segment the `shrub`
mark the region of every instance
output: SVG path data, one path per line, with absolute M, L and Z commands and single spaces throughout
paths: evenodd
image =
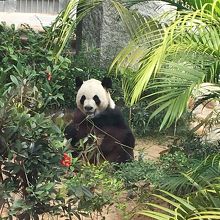
M 115 174 L 118 178 L 123 180 L 125 184 L 128 188 L 134 186 L 137 182 L 141 181 L 145 181 L 146 183 L 151 184 L 157 186 L 159 182 L 164 175 L 162 174 L 164 174 L 161 168 L 157 162 L 149 160 L 147 162 L 141 159 L 139 160 L 119 165 L 118 168 L 119 168 L 116 172 Z
M 188 157 L 184 152 L 180 151 L 174 151 L 176 152 L 171 152 L 167 154 L 161 156 L 160 161 L 160 163 L 163 168 L 164 172 L 171 174 L 172 173 L 180 172 L 189 168 L 192 162 L 192 160 L 190 164 L 189 162 L 190 160 Z
M 96 211 L 101 212 L 103 207 L 106 205 L 110 205 L 116 201 L 120 195 L 123 189 L 123 184 L 121 180 L 116 178 L 114 174 L 114 170 L 111 164 L 105 162 L 97 166 L 93 165 L 83 165 L 77 174 L 77 175 L 69 179 L 65 184 L 67 188 L 71 191 L 78 187 L 79 189 L 82 186 L 91 189 L 89 193 L 93 196 L 88 197 L 84 200 L 80 200 L 79 206 L 79 210 L 86 212 L 91 212 Z
M 218 144 L 206 143 L 208 142 L 203 141 L 201 137 L 195 135 L 190 132 L 188 132 L 176 143 L 172 144 L 170 147 L 170 153 L 172 153 L 176 151 L 180 151 L 184 153 L 189 158 L 200 159 L 198 160 L 203 159 L 208 156 L 211 155 L 213 155 L 219 152 L 220 148 L 220 145 Z
M 93 176 L 102 179 L 106 187 L 109 186 L 114 190 L 114 184 L 117 189 L 118 183 L 107 178 L 107 174 L 102 174 L 102 168 L 98 174 L 99 169 L 91 168 L 90 183 L 86 182 L 84 172 L 86 168 L 82 169 L 81 174 L 75 175 L 74 170 L 81 165 L 77 160 L 69 158 L 68 154 L 69 150 L 63 145 L 63 136 L 64 122 L 61 120 L 56 120 L 57 124 L 53 122 L 50 112 L 65 105 L 64 98 L 65 85 L 64 81 L 68 80 L 67 76 L 70 71 L 70 59 L 60 56 L 56 63 L 53 62 L 50 50 L 46 49 L 45 44 L 46 33 L 36 33 L 29 29 L 15 30 L 14 25 L 10 28 L 0 24 L 0 67 L 0 168 L 0 178 L 1 186 L 0 188 L 1 208 L 7 208 L 8 213 L 5 213 L 5 219 L 15 217 L 18 219 L 39 219 L 39 216 L 45 213 L 49 213 L 55 215 L 65 214 L 69 217 L 74 215 L 78 217 L 81 210 L 88 213 L 94 210 L 100 210 L 103 205 L 108 204 L 112 197 L 106 196 L 103 188 L 103 194 L 97 193 L 93 191 L 93 186 L 95 179 L 91 178 Z M 68 164 L 62 161 L 68 159 Z M 63 153 L 67 153 L 65 157 L 63 159 Z M 105 193 L 110 193 L 110 189 L 109 190 Z

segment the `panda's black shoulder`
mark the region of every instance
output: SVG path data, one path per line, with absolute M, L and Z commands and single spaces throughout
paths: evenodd
M 107 126 L 111 127 L 124 128 L 128 128 L 127 124 L 122 114 L 121 110 L 117 107 L 113 108 L 115 109 L 109 108 L 108 108 L 104 111 L 93 118 L 92 120 L 96 126 L 101 127 L 107 127 Z

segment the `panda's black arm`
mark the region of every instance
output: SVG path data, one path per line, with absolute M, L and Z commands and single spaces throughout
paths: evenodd
M 100 128 L 111 126 L 109 127 L 126 128 L 128 127 L 125 121 L 121 112 L 118 108 L 112 109 L 109 108 L 100 114 L 94 117 L 92 120 L 95 125 Z
M 85 121 L 85 117 L 86 117 L 78 108 L 76 109 L 75 109 L 72 122 L 65 127 L 64 133 L 65 137 L 67 140 L 72 139 L 71 141 L 71 145 L 74 146 L 75 146 L 78 141 L 83 138 L 87 136 L 89 132 L 87 128 L 87 124 Z
M 64 131 L 65 138 L 68 139 L 66 140 L 72 139 L 71 141 L 71 145 L 74 146 L 79 140 L 79 138 L 77 138 L 77 134 L 78 132 L 74 124 L 75 123 L 69 123 L 71 124 L 67 125 Z

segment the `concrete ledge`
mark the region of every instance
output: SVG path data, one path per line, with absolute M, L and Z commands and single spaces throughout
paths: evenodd
M 8 25 L 15 24 L 15 27 L 18 28 L 23 24 L 27 24 L 28 25 L 32 28 L 37 31 L 41 31 L 43 30 L 42 26 L 50 26 L 51 24 L 55 19 L 57 15 L 53 15 L 34 13 L 17 13 L 13 12 L 13 13 L 4 12 L 0 12 L 0 22 L 6 22 Z

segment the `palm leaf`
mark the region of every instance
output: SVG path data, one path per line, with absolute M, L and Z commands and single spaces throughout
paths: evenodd
M 53 48 L 53 55 L 56 62 L 59 57 L 59 56 L 63 51 L 69 39 L 76 27 L 79 23 L 89 12 L 100 4 L 101 4 L 102 0 L 70 0 L 69 2 L 64 9 L 60 12 L 55 21 L 51 26 L 48 31 L 49 34 L 47 39 L 47 48 Z
M 157 208 L 157 211 L 148 210 L 144 210 L 138 213 L 139 214 L 150 217 L 154 219 L 171 219 L 178 220 L 183 219 L 183 220 L 187 219 L 191 220 L 196 219 L 219 219 L 220 217 L 220 208 L 211 207 L 203 207 L 197 208 L 198 205 L 195 206 L 191 201 L 190 203 L 190 198 L 184 199 L 166 191 L 159 191 L 164 195 L 154 194 L 155 197 L 160 199 L 159 204 L 153 203 L 146 203 L 146 205 L 153 208 Z M 161 206 L 161 201 L 162 201 L 166 202 L 166 206 L 165 208 L 162 204 Z M 172 198 L 170 199 L 166 198 L 168 197 Z
M 183 186 L 188 184 L 192 184 L 195 181 L 199 183 L 199 185 L 205 186 L 210 185 L 204 180 L 209 180 L 209 182 L 214 183 L 215 183 L 216 179 L 216 177 L 220 177 L 220 165 L 219 167 L 220 159 L 220 155 L 218 154 L 214 156 L 209 156 L 203 161 L 199 163 L 195 163 L 195 166 L 185 174 L 181 174 L 181 172 L 179 176 L 180 178 L 179 186 L 181 185 Z M 177 173 L 172 177 L 171 178 L 170 177 L 171 183 L 169 183 L 169 179 L 163 186 L 166 190 L 173 191 L 178 188 L 178 184 L 176 184 L 175 188 L 171 188 L 174 183 L 172 180 L 174 176 L 174 181 L 177 181 L 178 177 Z M 219 179 L 217 179 L 218 183 Z
M 200 6 L 198 10 L 190 12 L 179 12 L 176 16 L 177 18 L 172 25 L 164 29 L 157 26 L 158 30 L 147 28 L 142 28 L 143 32 L 139 31 L 132 34 L 133 38 L 130 44 L 117 56 L 112 65 L 116 67 L 116 71 L 124 74 L 131 69 L 134 73 L 127 82 L 125 80 L 125 97 L 127 102 L 132 105 L 140 99 L 143 92 L 148 88 L 158 87 L 163 95 L 157 99 L 157 93 L 153 94 L 156 98 L 148 107 L 155 105 L 163 105 L 152 114 L 151 119 L 162 111 L 165 113 L 160 129 L 169 127 L 174 121 L 178 120 L 186 109 L 187 102 L 194 88 L 200 84 L 205 80 L 213 81 L 218 79 L 218 68 L 212 68 L 218 65 L 219 60 L 220 36 L 219 26 L 220 22 L 216 15 L 219 8 L 219 0 L 210 3 L 204 2 L 199 2 Z M 162 80 L 161 77 L 159 83 L 157 75 L 164 75 L 164 71 L 171 72 L 169 71 L 178 72 L 181 64 L 170 65 L 170 61 L 177 61 L 176 57 L 181 57 L 180 53 L 186 57 L 194 53 L 194 59 L 188 60 L 188 66 L 183 65 L 181 69 L 185 69 L 188 74 L 181 73 L 187 80 L 183 81 L 186 83 L 185 89 L 181 85 L 180 89 L 177 83 L 174 91 L 174 86 L 170 84 L 175 84 L 179 77 L 175 77 L 175 80 L 169 80 L 169 85 L 166 77 L 171 77 L 167 74 Z M 128 17 L 130 22 L 124 24 L 128 26 L 136 18 L 127 10 L 124 20 Z M 139 27 L 147 27 L 148 21 L 142 19 Z M 190 75 L 195 71 L 200 72 L 200 77 L 194 78 Z M 123 18 L 123 7 L 118 7 L 118 11 Z M 155 83 L 149 86 L 149 82 L 156 76 Z M 147 33 L 151 36 L 155 35 L 155 38 L 147 39 Z M 206 10 L 209 5 L 212 10 Z M 201 59 L 199 60 L 196 58 L 198 55 Z M 167 85 L 171 89 L 167 91 Z M 142 43 L 146 40 L 146 44 Z
M 220 170 L 219 166 L 220 158 L 220 154 L 208 157 L 198 165 L 197 165 L 186 173 L 174 174 L 176 175 L 166 178 L 166 182 L 164 183 L 162 187 L 172 192 L 182 195 L 187 192 L 187 196 L 191 199 L 190 200 L 196 208 L 205 207 L 220 208 Z
M 170 126 L 173 122 L 175 120 L 181 117 L 181 116 L 186 109 L 189 97 L 190 97 L 191 93 L 195 86 L 203 81 L 205 74 L 201 69 L 196 70 L 192 65 L 187 67 L 187 63 L 179 63 L 171 62 L 167 64 L 171 67 L 168 73 L 167 68 L 162 68 L 159 74 L 164 77 L 157 77 L 153 83 L 148 86 L 149 92 L 153 90 L 158 89 L 156 91 L 142 98 L 146 98 L 153 97 L 153 101 L 149 102 L 148 108 L 155 106 L 159 106 L 157 110 L 150 116 L 149 121 L 158 114 L 166 109 L 166 113 L 164 117 L 160 128 L 162 129 L 165 126 Z

